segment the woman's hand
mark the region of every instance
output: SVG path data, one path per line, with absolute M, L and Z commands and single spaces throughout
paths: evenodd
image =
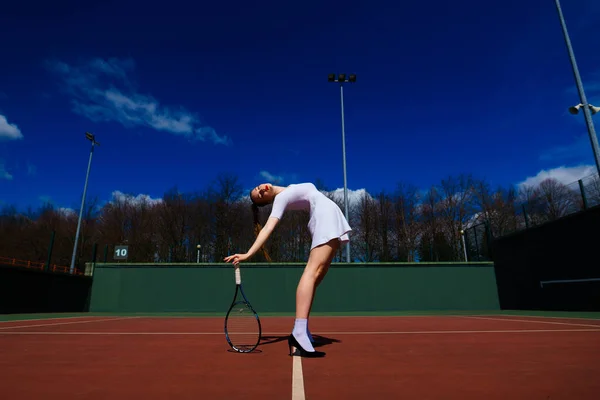
M 235 254 L 224 258 L 224 261 L 227 262 L 233 262 L 234 265 L 238 265 L 239 263 L 248 259 L 248 255 L 246 254 Z

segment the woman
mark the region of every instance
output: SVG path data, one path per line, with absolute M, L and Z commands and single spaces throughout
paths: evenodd
M 296 298 L 296 316 L 293 330 L 288 340 L 291 355 L 298 355 L 304 357 L 323 357 L 325 353 L 314 350 L 312 337 L 308 328 L 308 320 L 316 289 L 325 276 L 334 257 L 336 252 L 342 244 L 349 241 L 349 234 L 352 230 L 338 206 L 310 183 L 292 184 L 286 187 L 276 186 L 267 183 L 259 185 L 251 191 L 250 196 L 252 203 L 257 238 L 247 253 L 228 256 L 223 259 L 236 265 L 252 257 L 264 244 L 282 217 L 286 210 L 306 210 L 310 212 L 310 219 L 308 225 L 312 240 L 309 258 L 297 287 Z M 264 227 L 261 230 L 258 220 L 258 207 L 262 207 L 268 204 L 272 204 L 272 211 Z

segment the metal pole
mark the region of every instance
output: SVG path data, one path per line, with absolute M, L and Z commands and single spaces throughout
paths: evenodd
M 50 244 L 49 245 L 47 257 L 47 261 L 45 267 L 45 271 L 49 271 L 51 260 L 53 248 L 55 237 L 56 232 L 54 229 L 51 234 Z
M 73 252 L 72 257 L 70 268 L 70 273 L 73 274 L 75 265 L 75 261 L 76 257 L 78 240 L 80 231 L 82 216 L 84 208 L 85 201 L 88 182 L 92 159 L 94 148 L 95 143 L 96 142 L 92 141 L 92 147 L 91 147 L 89 159 L 84 188 L 78 222 L 74 244 Z
M 463 251 L 464 251 L 464 261 L 467 262 L 468 262 L 467 252 L 465 240 L 465 235 L 464 231 L 461 231 L 461 235 Z
M 343 83 L 340 82 L 341 108 L 342 134 L 342 142 L 343 164 L 344 193 L 345 213 L 346 218 L 349 223 L 349 213 L 348 200 L 347 185 L 346 162 L 345 134 L 344 111 L 343 87 Z M 351 259 L 350 254 L 350 244 L 348 241 L 346 244 L 346 255 L 347 261 L 349 264 Z
M 570 59 L 576 83 L 580 98 L 580 101 L 583 105 L 583 109 L 585 120 L 593 150 L 595 160 L 598 173 L 600 174 L 600 148 L 593 124 L 589 107 L 584 91 L 571 43 L 564 18 L 562 12 L 559 0 L 555 0 L 556 6 L 561 24 L 563 33 Z
M 582 178 L 581 180 L 580 178 L 578 181 L 580 192 L 582 199 L 583 206 L 583 210 L 587 210 L 588 206 L 587 198 L 585 189 Z

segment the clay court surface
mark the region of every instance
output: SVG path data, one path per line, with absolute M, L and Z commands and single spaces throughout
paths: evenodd
M 0 386 L 3 400 L 22 399 L 108 399 L 112 400 L 131 399 L 370 399 L 597 399 L 600 387 L 600 317 L 581 318 L 493 314 L 485 315 L 362 316 L 314 316 L 311 320 L 312 333 L 328 342 L 318 349 L 328 353 L 323 359 L 303 359 L 288 356 L 286 337 L 293 324 L 293 317 L 262 317 L 263 341 L 254 353 L 238 354 L 229 349 L 223 333 L 223 317 L 173 316 L 75 316 L 46 318 L 21 316 L 17 319 L 0 321 Z

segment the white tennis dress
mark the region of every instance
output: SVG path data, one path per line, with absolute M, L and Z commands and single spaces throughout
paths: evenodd
M 349 234 L 352 230 L 343 214 L 337 204 L 323 194 L 311 183 L 302 183 L 300 184 L 292 184 L 288 186 L 276 196 L 274 200 L 270 217 L 281 219 L 286 210 L 306 210 L 310 212 L 310 219 L 308 225 L 312 238 L 311 250 L 320 245 L 328 242 L 333 239 L 338 238 L 343 244 L 349 241 Z

